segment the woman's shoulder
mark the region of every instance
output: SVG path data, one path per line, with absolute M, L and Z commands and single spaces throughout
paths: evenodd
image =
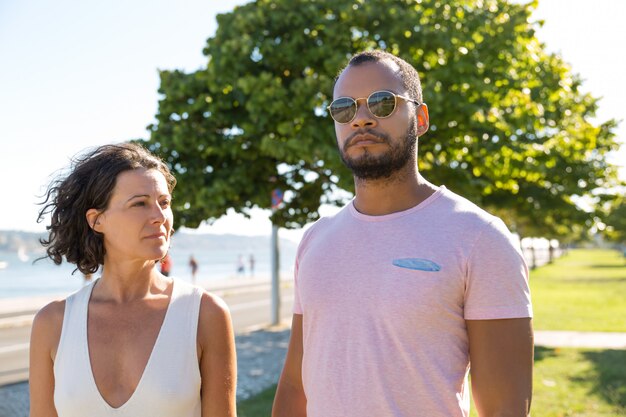
M 65 315 L 70 307 L 85 300 L 85 297 L 89 297 L 92 288 L 95 283 L 95 281 L 85 286 L 63 299 L 58 299 L 50 302 L 38 311 L 33 320 L 33 331 L 56 338 L 60 335 L 63 325 Z
M 48 349 L 55 351 L 59 341 L 62 329 L 65 310 L 66 299 L 52 301 L 38 311 L 33 321 L 31 336 L 31 344 L 35 341 L 36 343 L 44 345 Z
M 219 316 L 230 315 L 228 306 L 227 305 L 222 298 L 206 290 L 201 289 L 200 314 L 214 315 Z
M 195 285 L 181 279 L 174 278 L 174 283 L 178 287 L 176 291 L 179 294 L 195 294 L 195 297 L 200 297 L 200 302 L 201 314 L 220 314 L 220 312 L 228 311 L 228 308 L 225 302 L 218 296 L 210 292 L 198 285 Z
M 205 290 L 202 290 L 201 296 L 199 317 L 198 340 L 202 348 L 217 349 L 217 345 L 223 347 L 233 342 L 233 330 L 231 317 L 229 309 L 227 305 L 220 297 Z
M 66 303 L 66 299 L 58 299 L 60 300 L 55 300 L 49 303 L 39 310 L 35 316 L 34 323 L 39 322 L 48 326 L 52 325 L 56 323 L 62 324 L 65 308 Z

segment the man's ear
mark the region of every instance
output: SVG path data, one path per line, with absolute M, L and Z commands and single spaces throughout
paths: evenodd
M 93 208 L 86 211 L 86 219 L 88 224 L 90 228 L 97 232 L 100 232 L 101 227 L 100 226 L 100 220 L 99 220 L 101 213 L 99 210 Z
M 426 103 L 422 103 L 417 109 L 417 136 L 421 136 L 427 132 L 429 127 L 429 117 L 428 108 Z

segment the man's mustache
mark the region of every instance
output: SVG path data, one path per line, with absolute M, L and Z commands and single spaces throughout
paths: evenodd
M 381 142 L 389 144 L 390 141 L 388 136 L 384 134 L 374 131 L 370 129 L 360 129 L 349 136 L 346 140 L 343 146 L 344 153 L 353 143 L 355 137 L 360 136 L 370 136 Z

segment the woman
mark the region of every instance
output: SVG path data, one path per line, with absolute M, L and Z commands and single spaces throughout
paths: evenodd
M 48 239 L 42 241 L 48 256 L 58 265 L 64 258 L 84 274 L 94 273 L 101 267 L 101 277 L 64 300 L 50 303 L 36 315 L 33 325 L 30 348 L 30 396 L 32 417 L 54 416 L 65 417 L 78 416 L 235 417 L 236 364 L 233 332 L 229 312 L 223 301 L 199 288 L 178 280 L 172 280 L 160 274 L 155 264 L 167 254 L 172 230 L 171 194 L 176 182 L 166 165 L 143 148 L 135 144 L 103 145 L 74 162 L 68 175 L 50 184 L 39 219 L 51 212 Z

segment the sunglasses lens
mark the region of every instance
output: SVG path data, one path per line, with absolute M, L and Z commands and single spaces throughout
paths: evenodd
M 330 113 L 332 118 L 339 123 L 347 123 L 351 121 L 354 117 L 356 113 L 356 103 L 353 99 L 346 97 L 340 97 L 332 102 L 330 106 Z
M 379 91 L 371 94 L 367 101 L 370 112 L 375 116 L 381 118 L 389 117 L 393 112 L 395 108 L 396 104 L 395 96 L 391 92 L 383 91 Z

